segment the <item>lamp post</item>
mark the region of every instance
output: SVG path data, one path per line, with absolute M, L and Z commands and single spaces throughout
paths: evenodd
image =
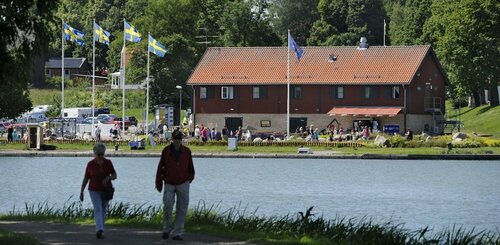
M 183 125 L 182 124 L 181 114 L 182 102 L 182 86 L 178 85 L 177 84 L 176 88 L 179 89 L 179 126 Z

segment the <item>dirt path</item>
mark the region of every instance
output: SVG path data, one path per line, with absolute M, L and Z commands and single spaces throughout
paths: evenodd
M 43 244 L 110 244 L 118 244 L 122 245 L 133 244 L 224 244 L 226 245 L 251 244 L 249 243 L 222 238 L 205 235 L 191 233 L 187 233 L 183 236 L 185 240 L 183 241 L 165 240 L 161 239 L 161 231 L 156 230 L 138 229 L 115 227 L 107 227 L 105 233 L 105 239 L 96 239 L 95 234 L 95 227 L 90 225 L 59 224 L 55 224 L 39 222 L 11 221 L 0 221 L 0 229 L 30 236 L 36 238 Z

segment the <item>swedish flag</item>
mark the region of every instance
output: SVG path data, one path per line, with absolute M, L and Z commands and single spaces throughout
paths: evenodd
M 124 22 L 124 26 L 125 38 L 127 41 L 134 42 L 139 42 L 142 40 L 141 35 L 135 28 L 125 21 Z
M 95 41 L 105 44 L 109 46 L 110 42 L 110 40 L 109 38 L 111 34 L 103 29 L 97 24 L 94 21 L 94 37 Z
M 150 34 L 149 36 L 149 43 L 148 48 L 149 52 L 153 53 L 161 57 L 164 57 L 165 54 L 168 50 L 165 46 L 156 41 Z
M 82 46 L 84 45 L 84 41 L 83 40 L 84 33 L 71 27 L 65 23 L 63 23 L 64 28 L 65 40 L 74 42 Z

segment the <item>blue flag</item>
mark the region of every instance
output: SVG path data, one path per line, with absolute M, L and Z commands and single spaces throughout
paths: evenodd
M 64 32 L 65 40 L 73 42 L 78 44 L 82 46 L 84 45 L 84 41 L 83 40 L 84 33 L 71 27 L 65 23 L 63 23 L 64 28 Z
M 153 53 L 161 57 L 164 57 L 165 54 L 168 50 L 165 46 L 156 41 L 150 34 L 149 36 L 149 41 L 148 48 L 149 52 Z
M 297 44 L 294 40 L 290 33 L 289 35 L 288 33 L 288 40 L 289 50 L 291 50 L 295 52 L 296 56 L 298 61 L 300 61 L 301 57 L 303 56 L 304 52 Z
M 142 40 L 141 35 L 134 26 L 131 26 L 128 22 L 124 21 L 124 26 L 125 38 L 127 41 L 134 42 L 139 42 Z
M 98 24 L 94 23 L 94 37 L 95 41 L 105 44 L 109 46 L 110 42 L 110 40 L 109 38 L 111 34 L 100 27 Z

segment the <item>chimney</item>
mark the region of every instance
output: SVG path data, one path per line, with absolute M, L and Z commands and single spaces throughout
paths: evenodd
M 361 36 L 359 45 L 358 49 L 367 49 L 369 45 L 368 45 L 366 37 L 362 37 Z

